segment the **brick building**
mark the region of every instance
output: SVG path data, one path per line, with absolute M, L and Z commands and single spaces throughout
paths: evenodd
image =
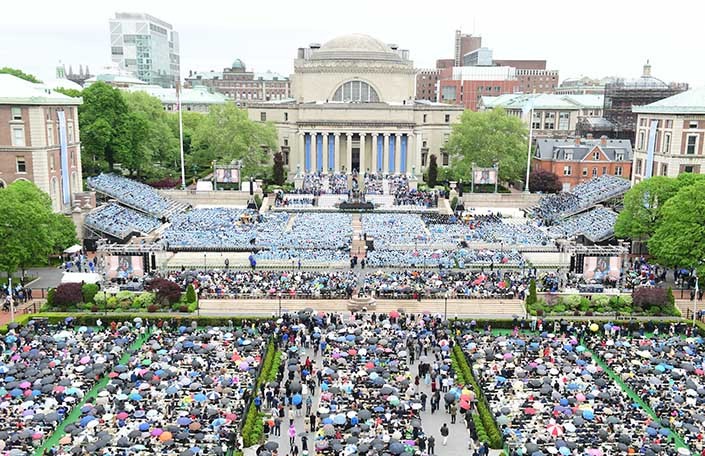
M 288 77 L 269 71 L 262 73 L 247 71 L 244 62 L 237 58 L 229 68 L 225 68 L 220 72 L 197 72 L 189 71 L 189 75 L 186 79 L 186 87 L 204 86 L 227 97 L 238 105 L 245 105 L 251 101 L 259 102 L 289 99 L 291 91 L 290 81 Z
M 515 73 L 515 69 L 510 67 L 456 67 L 440 70 L 438 101 L 442 103 L 461 105 L 470 110 L 478 111 L 480 99 L 484 96 L 497 96 L 515 93 L 518 88 L 518 82 Z
M 637 106 L 632 109 L 637 117 L 636 134 L 632 180 L 636 183 L 648 177 L 657 175 L 675 177 L 685 172 L 705 174 L 705 87 L 687 91 L 644 106 Z M 656 133 L 653 146 L 654 150 L 653 165 L 648 169 L 649 134 L 651 126 L 655 121 Z
M 463 58 L 465 55 L 482 47 L 482 38 L 479 36 L 474 36 L 471 34 L 463 34 L 460 30 L 456 30 L 455 34 L 454 51 L 454 66 L 463 66 Z
M 426 100 L 434 102 L 437 101 L 437 85 L 440 74 L 440 69 L 418 69 L 416 72 L 416 100 Z
M 19 180 L 25 180 L 33 182 L 41 189 L 51 196 L 53 210 L 66 212 L 71 210 L 75 194 L 82 191 L 81 151 L 78 118 L 78 107 L 83 101 L 79 98 L 72 98 L 55 91 L 42 84 L 35 84 L 7 74 L 0 74 L 0 188 Z
M 611 175 L 629 178 L 631 174 L 632 156 L 632 150 L 630 141 L 609 139 L 603 136 L 599 139 L 587 138 L 563 139 L 553 139 L 543 138 L 537 140 L 532 165 L 533 171 L 538 169 L 552 172 L 558 176 L 565 192 L 578 184 L 589 180 L 601 175 Z

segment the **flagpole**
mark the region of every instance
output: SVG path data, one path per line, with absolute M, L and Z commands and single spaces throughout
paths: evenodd
M 181 172 L 182 189 L 186 190 L 185 171 L 184 155 L 183 138 L 183 124 L 181 104 L 181 88 L 180 75 L 178 80 L 177 80 L 176 84 L 177 106 L 178 110 L 179 126 L 179 142 L 180 150 Z
M 533 123 L 533 101 L 531 108 L 529 112 L 529 127 L 530 125 L 528 142 L 527 161 L 527 166 L 524 193 L 529 193 L 529 182 L 531 159 L 531 147 L 532 143 Z

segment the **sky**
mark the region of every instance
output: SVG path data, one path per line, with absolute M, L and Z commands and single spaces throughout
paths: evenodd
M 702 34 L 705 3 L 688 1 L 675 8 L 655 0 L 592 0 L 585 2 L 529 1 L 515 0 L 493 1 L 446 0 L 438 3 L 425 0 L 357 0 L 353 2 L 330 0 L 207 1 L 202 4 L 177 0 L 126 0 L 120 1 L 74 0 L 7 1 L 0 7 L 0 66 L 16 67 L 44 78 L 52 78 L 59 61 L 78 70 L 79 64 L 88 65 L 93 73 L 110 63 L 108 20 L 117 12 L 146 12 L 169 23 L 180 33 L 182 78 L 191 70 L 221 70 L 237 58 L 243 59 L 249 70 L 261 72 L 269 70 L 287 75 L 291 73 L 297 48 L 316 42 L 321 43 L 343 34 L 364 33 L 409 50 L 416 68 L 433 68 L 437 58 L 452 58 L 455 29 L 482 36 L 483 46 L 493 49 L 495 59 L 547 59 L 549 69 L 560 69 L 560 79 L 583 76 L 598 77 L 611 76 L 638 77 L 646 60 L 650 60 L 653 75 L 666 81 L 688 82 L 692 86 L 705 86 L 705 41 Z

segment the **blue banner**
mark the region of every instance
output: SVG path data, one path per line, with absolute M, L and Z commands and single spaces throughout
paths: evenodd
M 407 163 L 407 149 L 408 135 L 402 135 L 401 138 L 400 164 L 400 173 L 406 173 Z
M 316 134 L 316 169 L 319 173 L 323 170 L 323 134 L 318 133 L 320 134 Z
M 331 170 L 335 169 L 335 134 L 328 134 L 328 169 Z
M 308 132 L 305 135 L 305 172 L 310 172 L 311 170 L 311 136 Z
M 396 139 L 396 135 L 390 135 L 389 138 L 389 172 L 394 174 L 395 170 L 395 153 Z
M 384 136 L 380 134 L 377 138 L 377 172 L 383 172 L 383 150 Z
M 63 200 L 63 206 L 70 206 L 71 195 L 69 173 L 69 160 L 67 146 L 68 146 L 67 135 L 66 119 L 64 111 L 57 111 L 57 115 L 59 124 L 60 158 L 61 164 L 61 184 Z

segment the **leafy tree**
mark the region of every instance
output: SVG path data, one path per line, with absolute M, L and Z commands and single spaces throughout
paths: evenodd
M 451 164 L 454 169 L 456 178 L 467 178 L 470 174 L 473 162 L 480 167 L 491 167 L 495 162 L 499 162 L 499 178 L 504 181 L 523 181 L 523 176 L 526 169 L 527 137 L 527 130 L 519 118 L 509 115 L 502 109 L 494 109 L 489 111 L 479 112 L 465 111 L 461 117 L 459 123 L 454 125 L 452 133 L 445 148 L 451 153 L 452 160 Z
M 257 176 L 265 174 L 270 160 L 268 151 L 276 148 L 277 134 L 273 124 L 255 122 L 249 119 L 246 111 L 238 108 L 231 102 L 221 105 L 212 106 L 206 117 L 194 134 L 192 146 L 196 150 L 192 152 L 193 160 L 201 167 L 209 167 L 213 160 L 224 162 L 230 162 L 234 160 L 243 160 L 243 176 Z
M 680 267 L 697 268 L 699 276 L 705 276 L 705 242 L 702 241 L 705 237 L 705 180 L 698 180 L 695 184 L 681 188 L 676 195 L 667 200 L 660 212 L 661 219 L 648 243 L 649 250 L 659 263 L 671 267 Z
M 84 283 L 81 288 L 83 298 L 83 302 L 88 303 L 93 303 L 95 296 L 99 290 L 99 285 L 90 283 Z
M 186 290 L 186 292 L 185 296 L 186 302 L 191 303 L 197 302 L 197 297 L 193 284 L 189 284 Z
M 156 298 L 159 303 L 163 305 L 168 305 L 179 301 L 181 294 L 181 290 L 178 284 L 166 279 L 158 278 L 151 281 L 145 288 L 146 290 L 155 292 Z
M 104 170 L 106 164 L 109 171 L 113 171 L 115 163 L 119 161 L 119 156 L 125 149 L 125 125 L 127 120 L 128 108 L 120 91 L 102 82 L 97 82 L 83 90 L 83 103 L 79 109 L 79 120 L 81 125 L 82 141 L 83 148 L 82 161 L 84 173 L 89 174 L 96 174 Z
M 32 183 L 25 181 L 18 181 L 5 188 L 0 190 L 0 212 L 3 216 L 0 225 L 0 237 L 3 246 L 0 250 L 0 269 L 9 274 L 19 269 L 24 273 L 25 269 L 32 265 L 45 263 L 49 255 L 63 249 L 76 242 L 76 236 L 75 227 L 70 219 L 60 214 L 53 213 L 49 196 Z
M 40 83 L 43 82 L 34 76 L 34 75 L 26 73 L 21 70 L 9 67 L 0 68 L 0 74 L 9 74 L 33 83 Z
M 68 89 L 59 87 L 54 89 L 55 91 L 71 97 L 80 97 L 82 96 L 82 92 L 81 90 L 73 89 Z
M 437 185 L 438 171 L 437 159 L 435 154 L 431 154 L 429 159 L 429 163 L 427 179 L 427 185 L 432 188 Z
M 126 117 L 124 127 L 123 140 L 126 147 L 122 148 L 116 157 L 122 168 L 128 170 L 131 176 L 141 177 L 144 171 L 153 166 L 152 159 L 152 151 L 149 146 L 148 142 L 149 138 L 149 121 L 145 113 L 138 112 L 129 112 Z
M 281 152 L 275 152 L 273 160 L 273 169 L 272 173 L 273 177 L 273 180 L 276 185 L 283 185 L 286 179 L 285 174 L 283 157 Z
M 562 186 L 559 177 L 554 173 L 549 171 L 537 169 L 531 172 L 529 183 L 529 188 L 531 192 L 557 193 L 561 191 Z

